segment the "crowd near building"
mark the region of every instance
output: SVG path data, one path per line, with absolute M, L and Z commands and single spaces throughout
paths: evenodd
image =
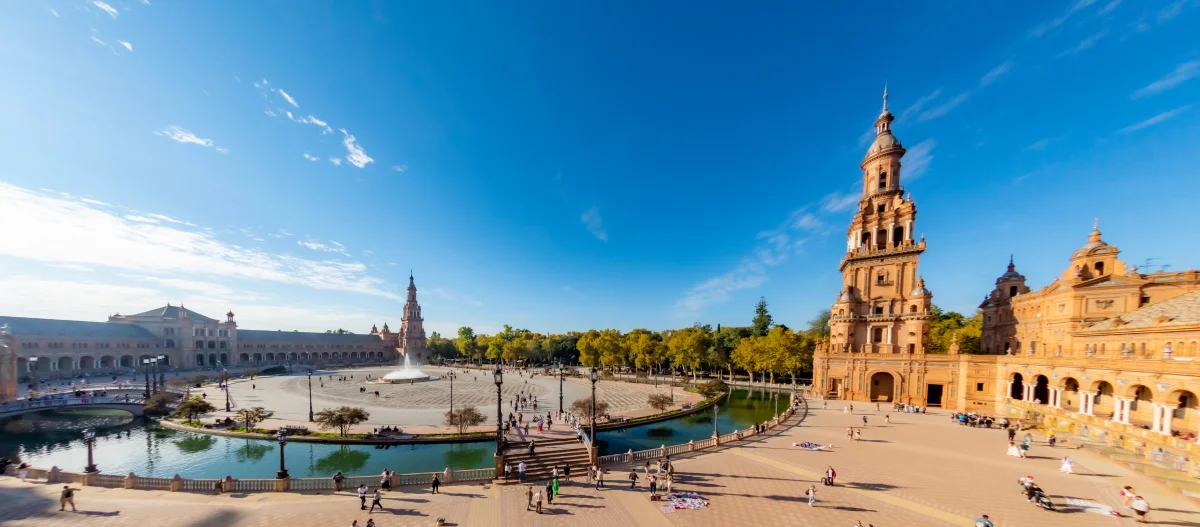
M 369 333 L 320 333 L 293 331 L 240 329 L 232 310 L 221 321 L 180 306 L 170 305 L 131 315 L 113 314 L 104 322 L 63 320 L 0 316 L 0 401 L 15 397 L 17 383 L 89 375 L 108 375 L 143 367 L 147 361 L 155 360 L 158 367 L 174 369 L 207 369 L 258 366 L 393 362 L 407 354 L 413 363 L 421 363 L 429 358 L 416 286 L 411 275 L 399 330 L 393 332 L 385 321 L 382 330 L 373 325 Z
M 830 338 L 819 345 L 814 357 L 814 393 L 823 398 L 944 408 L 993 415 L 1045 418 L 1047 426 L 1138 450 L 1200 454 L 1196 439 L 1200 425 L 1200 271 L 1142 272 L 1120 260 L 1118 248 L 1104 241 L 1097 221 L 1083 246 L 1070 253 L 1063 273 L 1038 291 L 1030 288 L 1011 260 L 979 307 L 983 323 L 978 352 L 962 353 L 955 335 L 947 353 L 929 353 L 929 336 L 933 299 L 918 271 L 918 259 L 926 248 L 926 240 L 913 241 L 916 206 L 900 185 L 903 147 L 889 129 L 893 118 L 887 108 L 885 92 L 883 110 L 876 122 L 876 138 L 862 162 L 863 193 L 848 232 L 847 251 L 840 264 L 843 284 L 831 309 Z

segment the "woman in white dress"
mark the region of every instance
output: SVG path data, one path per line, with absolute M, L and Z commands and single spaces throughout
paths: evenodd
M 1010 442 L 1010 444 L 1007 450 L 1007 455 L 1015 457 L 1022 457 L 1019 449 L 1014 442 Z

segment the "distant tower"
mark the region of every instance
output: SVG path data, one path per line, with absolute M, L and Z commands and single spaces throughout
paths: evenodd
M 411 363 L 423 363 L 429 359 L 429 353 L 426 346 L 426 336 L 423 326 L 423 319 L 421 315 L 421 308 L 417 300 L 417 290 L 410 270 L 410 282 L 407 289 L 407 297 L 403 312 L 402 321 L 399 336 L 399 342 L 402 354 L 408 357 Z
M 882 112 L 875 121 L 876 136 L 861 162 L 863 188 L 857 211 L 848 229 L 845 254 L 839 267 L 843 275 L 842 287 L 837 300 L 832 307 L 830 348 L 834 351 L 892 354 L 922 354 L 926 352 L 926 338 L 931 318 L 932 295 L 918 274 L 919 257 L 927 245 L 922 237 L 918 242 L 914 238 L 916 207 L 910 196 L 906 198 L 900 182 L 901 160 L 906 151 L 890 129 L 894 118 L 887 106 L 887 92 L 885 87 Z
M 1031 292 L 1026 285 L 1026 278 L 1016 271 L 1014 262 L 1011 256 L 1006 272 L 996 279 L 994 289 L 979 306 L 984 318 L 983 322 L 980 352 L 987 354 L 1009 354 L 1019 349 L 1020 345 L 1016 338 L 1016 328 L 1017 322 L 1013 311 L 1012 302 L 1015 297 Z

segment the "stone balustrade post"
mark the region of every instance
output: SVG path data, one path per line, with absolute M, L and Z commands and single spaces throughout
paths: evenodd
M 626 455 L 626 462 L 628 463 L 632 463 L 633 461 L 633 453 L 632 449 L 629 449 Z
M 47 483 L 54 483 L 59 482 L 60 478 L 59 473 L 63 472 L 59 467 L 53 465 L 47 473 Z
M 226 493 L 233 492 L 234 488 L 234 479 L 230 476 L 227 475 L 221 482 L 221 492 Z
M 289 490 L 290 486 L 290 477 L 286 478 L 277 478 L 275 481 L 275 492 L 283 492 Z
M 95 473 L 88 473 L 86 472 L 81 475 L 81 486 L 92 486 L 92 480 Z
M 443 473 L 444 479 L 443 483 L 449 483 L 453 481 L 453 471 L 448 467 L 446 467 Z
M 396 472 L 392 472 L 389 479 L 390 479 L 390 485 L 393 489 L 394 488 L 398 486 L 398 475 Z
M 171 479 L 169 491 L 172 492 L 178 492 L 183 490 L 183 478 L 178 473 Z
M 136 476 L 132 471 L 123 479 L 123 489 L 134 489 L 136 485 Z
M 719 446 L 721 444 L 721 440 L 719 435 L 715 434 L 713 436 L 715 446 Z

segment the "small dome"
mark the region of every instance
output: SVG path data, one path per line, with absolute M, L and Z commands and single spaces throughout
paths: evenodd
M 910 296 L 916 297 L 923 296 L 931 296 L 931 292 L 925 288 L 925 283 L 922 276 L 917 281 L 915 289 L 911 292 Z
M 866 155 L 869 156 L 882 152 L 903 147 L 898 139 L 889 132 L 885 132 L 878 135 L 870 146 Z

